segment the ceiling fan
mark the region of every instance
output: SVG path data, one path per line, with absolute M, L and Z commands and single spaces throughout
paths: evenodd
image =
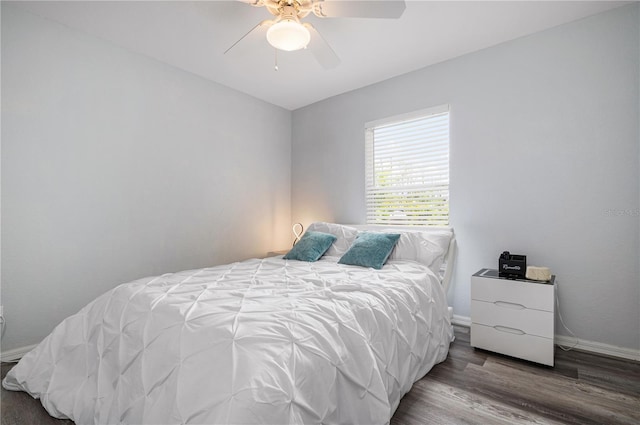
M 342 17 L 353 18 L 376 18 L 397 19 L 402 15 L 405 9 L 405 0 L 342 1 L 338 0 L 331 1 L 319 0 L 239 0 L 256 7 L 264 7 L 276 18 L 260 22 L 224 52 L 226 54 L 242 41 L 249 37 L 266 35 L 266 39 L 276 50 L 291 51 L 306 49 L 310 50 L 320 65 L 326 68 L 333 68 L 339 64 L 340 60 L 334 51 L 310 22 L 300 21 L 311 13 L 320 18 Z

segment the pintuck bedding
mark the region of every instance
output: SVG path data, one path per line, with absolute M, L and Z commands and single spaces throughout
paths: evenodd
M 2 385 L 7 389 L 25 391 L 38 398 L 53 417 L 73 419 L 77 424 L 186 424 L 252 424 L 387 424 L 404 393 L 437 363 L 445 359 L 453 334 L 441 281 L 428 267 L 414 261 L 390 260 L 381 270 L 338 264 L 338 257 L 327 256 L 314 263 L 272 257 L 142 279 L 113 288 L 61 323 L 41 344 L 25 356 L 8 374 Z

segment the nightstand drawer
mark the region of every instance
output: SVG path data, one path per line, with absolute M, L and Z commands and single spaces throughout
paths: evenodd
M 533 335 L 514 333 L 507 328 L 496 327 L 496 328 L 473 323 L 471 324 L 471 346 L 480 348 L 552 366 L 554 362 L 554 348 L 553 339 L 545 338 Z
M 531 283 L 525 283 L 518 281 L 494 279 L 473 276 L 471 279 L 471 299 L 489 302 L 489 303 L 500 302 L 519 304 L 527 308 L 547 311 L 551 312 L 554 311 L 554 285 Z
M 499 326 L 519 330 L 527 334 L 548 338 L 553 338 L 554 326 L 554 316 L 552 312 L 524 308 L 519 304 L 514 304 L 503 302 L 490 303 L 485 301 L 471 300 L 471 315 L 473 323 L 485 325 L 490 327 Z

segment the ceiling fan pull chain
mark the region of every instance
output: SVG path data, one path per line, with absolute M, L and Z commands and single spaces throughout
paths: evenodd
M 278 55 L 277 53 L 278 49 L 274 48 L 275 64 L 275 68 L 274 66 L 275 71 L 278 71 Z

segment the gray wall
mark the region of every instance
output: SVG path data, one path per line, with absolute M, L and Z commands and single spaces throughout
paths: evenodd
M 639 39 L 639 5 L 635 4 L 503 44 L 407 74 L 294 111 L 293 117 L 292 220 L 307 223 L 317 219 L 359 224 L 365 221 L 364 186 L 364 122 L 447 103 L 451 105 L 451 221 L 459 241 L 459 257 L 449 298 L 457 315 L 469 317 L 469 276 L 480 268 L 496 266 L 499 253 L 504 250 L 528 255 L 528 264 L 549 266 L 557 276 L 562 315 L 580 339 L 634 349 L 640 348 L 639 218 Z M 557 333 L 567 334 L 557 323 Z
M 100 294 L 121 283 L 145 276 L 230 262 L 287 246 L 290 240 L 291 116 L 290 112 L 85 35 L 2 4 L 2 302 L 8 326 L 2 345 L 3 352 L 39 342 L 55 325 Z

